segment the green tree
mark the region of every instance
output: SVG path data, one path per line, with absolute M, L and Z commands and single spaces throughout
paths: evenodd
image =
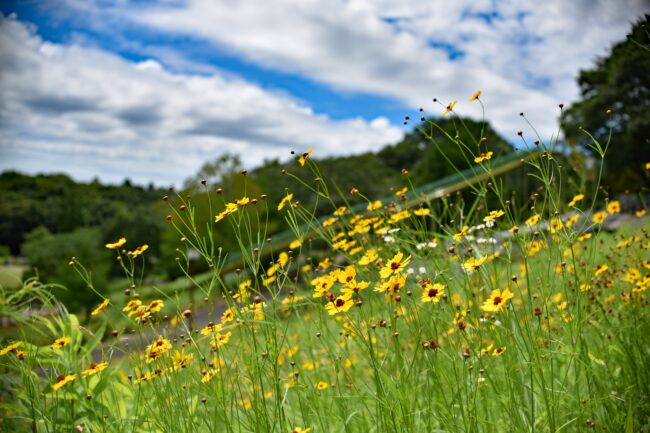
M 581 128 L 590 133 L 604 145 L 612 127 L 612 137 L 605 164 L 605 183 L 613 192 L 617 192 L 649 185 L 650 179 L 644 169 L 644 164 L 650 160 L 650 36 L 647 28 L 650 15 L 646 15 L 635 23 L 628 39 L 613 46 L 608 55 L 597 60 L 593 68 L 581 71 L 578 78 L 581 94 L 581 100 L 572 105 L 566 112 L 562 122 L 563 130 L 568 144 L 573 147 L 580 147 L 593 152 L 589 147 L 591 139 Z

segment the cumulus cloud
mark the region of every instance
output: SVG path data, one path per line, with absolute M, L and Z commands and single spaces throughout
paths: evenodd
M 596 55 L 604 54 L 611 43 L 622 38 L 635 18 L 648 9 L 647 1 L 639 0 L 581 0 L 577 1 L 551 0 L 542 3 L 517 0 L 494 1 L 488 0 L 423 2 L 419 0 L 331 0 L 324 8 L 322 2 L 314 0 L 296 2 L 291 0 L 231 2 L 207 0 L 190 0 L 179 5 L 145 7 L 133 18 L 144 24 L 167 31 L 185 33 L 209 39 L 222 48 L 269 68 L 301 74 L 344 91 L 363 92 L 396 98 L 414 108 L 424 105 L 432 96 L 447 101 L 466 98 L 480 88 L 488 105 L 488 117 L 500 132 L 512 137 L 517 129 L 517 113 L 525 111 L 545 139 L 557 130 L 557 103 L 574 101 L 578 94 L 575 78 L 579 69 L 589 66 Z M 460 104 L 459 110 L 475 117 L 481 116 L 478 107 Z
M 87 180 L 98 174 L 103 180 L 120 181 L 126 177 L 139 182 L 177 183 L 195 172 L 202 163 L 225 151 L 239 153 L 247 165 L 256 165 L 266 158 L 286 158 L 291 150 L 303 151 L 313 145 L 320 155 L 358 153 L 399 139 L 403 132 L 384 119 L 368 122 L 360 118 L 335 121 L 324 115 L 317 115 L 307 105 L 284 94 L 272 92 L 230 75 L 215 73 L 207 75 L 171 73 L 153 59 L 135 63 L 97 48 L 56 44 L 44 41 L 30 28 L 12 17 L 2 17 L 0 21 L 0 125 L 0 168 L 16 168 L 28 171 L 65 171 Z

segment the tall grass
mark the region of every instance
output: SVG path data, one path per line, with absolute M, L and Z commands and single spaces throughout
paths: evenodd
M 650 403 L 648 302 L 645 293 L 650 284 L 647 230 L 604 233 L 602 226 L 622 209 L 613 199 L 600 211 L 599 182 L 573 192 L 556 141 L 531 143 L 527 161 L 539 188 L 526 203 L 513 203 L 505 196 L 503 179 L 492 174 L 490 148 L 482 136 L 466 143 L 458 137 L 463 125 L 459 119 L 456 131 L 445 131 L 448 141 L 433 146 L 458 146 L 481 183 L 468 182 L 472 200 L 445 196 L 425 200 L 413 194 L 407 170 L 403 170 L 404 183 L 391 202 L 378 202 L 354 188 L 348 193 L 329 183 L 310 154 L 303 155 L 285 171 L 298 182 L 297 170 L 310 170 L 315 181 L 305 185 L 318 197 L 314 209 L 303 207 L 288 191 L 283 203 L 270 203 L 266 197 L 245 197 L 228 204 L 206 184 L 213 224 L 198 227 L 192 200 L 180 193 L 169 196 L 169 220 L 188 249 L 178 249 L 179 264 L 204 299 L 188 307 L 177 295 L 164 292 L 152 299 L 140 299 L 146 249 L 119 241 L 110 245 L 131 283 L 124 305 L 101 304 L 87 326 L 63 310 L 50 318 L 21 324 L 22 335 L 6 342 L 0 358 L 4 384 L 1 427 L 4 431 L 209 432 L 563 432 L 593 430 L 628 433 L 649 427 Z M 264 220 L 270 207 L 280 207 L 295 238 L 288 247 L 270 252 Z M 223 270 L 230 253 L 220 249 L 212 236 L 213 228 L 235 231 L 243 264 L 232 273 Z M 195 281 L 189 271 L 189 250 L 198 252 L 211 269 L 210 278 Z M 103 319 L 107 309 L 121 310 L 133 329 L 109 332 Z M 92 289 L 92 266 L 75 257 L 69 262 Z M 28 295 L 3 293 L 2 308 L 15 312 L 21 308 L 15 297 Z M 34 330 L 47 333 L 54 345 L 38 346 L 31 343 Z M 365 211 L 351 211 L 350 194 L 368 201 Z M 314 210 L 323 202 L 331 204 L 333 214 L 319 219 Z M 602 160 L 610 143 L 592 142 Z M 431 120 L 422 126 L 425 137 L 440 126 Z M 35 287 L 48 303 L 47 290 Z

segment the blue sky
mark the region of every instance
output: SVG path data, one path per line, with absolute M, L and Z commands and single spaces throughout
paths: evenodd
M 481 109 L 466 100 L 480 88 L 488 120 L 505 136 L 514 140 L 518 130 L 526 128 L 517 114 L 524 110 L 545 140 L 557 131 L 557 103 L 569 103 L 578 97 L 575 75 L 627 33 L 633 20 L 645 11 L 643 1 L 550 1 L 540 4 L 518 1 L 338 1 L 290 0 L 230 2 L 214 0 L 163 1 L 26 0 L 2 3 L 0 23 L 0 168 L 30 172 L 65 172 L 82 181 L 97 177 L 106 182 L 118 182 L 127 177 L 140 183 L 177 184 L 195 172 L 203 162 L 227 151 L 241 154 L 246 165 L 253 166 L 268 158 L 287 158 L 291 150 L 303 151 L 313 146 L 317 155 L 351 154 L 376 149 L 399 140 L 405 131 L 403 116 L 415 116 L 420 106 L 431 116 L 442 111 L 431 99 L 459 100 L 458 113 L 480 119 Z

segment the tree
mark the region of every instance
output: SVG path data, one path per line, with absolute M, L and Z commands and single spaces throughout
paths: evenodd
M 607 56 L 597 60 L 593 68 L 581 71 L 578 78 L 581 94 L 581 100 L 572 105 L 567 111 L 562 123 L 563 130 L 568 144 L 595 153 L 589 146 L 591 139 L 584 131 L 588 131 L 602 144 L 606 143 L 611 127 L 612 136 L 605 162 L 605 184 L 614 192 L 623 191 L 632 187 L 647 186 L 650 179 L 645 173 L 644 164 L 650 160 L 650 36 L 647 28 L 650 15 L 646 15 L 634 25 L 631 33 L 626 40 L 615 45 Z

